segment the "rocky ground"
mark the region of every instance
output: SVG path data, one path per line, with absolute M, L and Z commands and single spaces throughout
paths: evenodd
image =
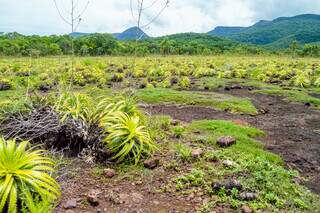
M 174 175 L 174 171 L 166 169 L 166 164 L 174 156 L 170 152 L 156 156 L 139 169 L 114 169 L 112 164 L 100 168 L 95 165 L 90 165 L 78 159 L 71 159 L 71 163 L 64 167 L 59 180 L 62 184 L 63 195 L 62 200 L 55 212 L 136 212 L 195 212 L 197 208 L 208 202 L 209 197 L 200 191 L 187 195 L 177 195 L 162 190 Z M 298 170 L 306 178 L 305 185 L 314 192 L 320 193 L 320 111 L 315 110 L 308 104 L 304 105 L 289 102 L 282 97 L 253 93 L 246 88 L 241 87 L 228 90 L 221 89 L 217 92 L 250 98 L 261 114 L 255 116 L 245 115 L 237 115 L 204 107 L 171 105 L 146 105 L 145 110 L 152 115 L 169 115 L 173 118 L 186 123 L 196 120 L 212 119 L 231 120 L 240 125 L 250 125 L 266 131 L 267 136 L 259 139 L 265 143 L 267 149 L 280 155 L 286 163 L 287 167 Z M 248 206 L 242 206 L 239 210 L 235 210 L 217 205 L 212 212 L 252 212 Z M 187 165 L 180 171 L 188 171 L 189 169 Z M 193 155 L 197 158 L 197 150 L 193 150 Z

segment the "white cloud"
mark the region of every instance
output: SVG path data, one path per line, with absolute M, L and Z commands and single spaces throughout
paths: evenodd
M 222 25 L 228 25 L 247 26 L 261 19 L 272 19 L 281 16 L 291 16 L 304 13 L 320 13 L 320 0 L 216 0 L 170 0 L 170 6 L 161 15 L 146 31 L 150 34 L 154 36 L 169 34 L 180 32 L 206 32 L 212 30 L 215 26 Z M 24 34 L 63 34 L 70 32 L 70 27 L 61 20 L 55 8 L 53 0 L 0 0 L 0 31 L 17 31 Z M 78 30 L 84 32 L 120 32 L 131 26 L 135 25 L 130 10 L 130 0 L 90 0 L 90 4 L 87 11 L 83 16 L 83 20 Z M 147 23 L 150 19 L 156 15 L 162 6 L 165 0 L 157 0 L 159 1 L 152 9 L 144 11 L 143 23 Z M 63 1 L 66 7 L 70 4 L 70 0 L 57 0 L 60 6 Z M 78 0 L 83 3 L 78 7 L 84 7 L 86 0 Z M 150 4 L 155 0 L 145 0 L 146 5 Z

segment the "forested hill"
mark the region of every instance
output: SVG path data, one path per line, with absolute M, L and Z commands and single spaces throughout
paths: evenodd
M 138 39 L 142 40 L 150 38 L 144 31 L 137 27 L 132 27 L 127 29 L 121 33 L 110 33 L 113 37 L 119 40 L 134 40 Z M 79 37 L 92 35 L 94 33 L 73 32 L 75 33 L 70 33 L 69 35 L 76 38 Z
M 266 45 L 270 47 L 279 48 L 284 48 L 289 47 L 292 42 L 296 40 L 298 43 L 303 44 L 318 42 L 320 41 L 320 15 L 307 14 L 291 17 L 281 17 L 271 21 L 262 20 L 252 26 L 244 28 L 234 27 L 219 27 L 212 31 L 207 34 L 211 35 L 215 35 L 222 36 L 241 42 L 254 44 L 261 45 Z

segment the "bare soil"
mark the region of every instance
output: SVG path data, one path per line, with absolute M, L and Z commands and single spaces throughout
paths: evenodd
M 242 120 L 257 128 L 264 130 L 269 136 L 259 139 L 265 143 L 267 149 L 282 156 L 288 167 L 299 171 L 302 175 L 308 179 L 305 183 L 308 188 L 320 195 L 320 111 L 316 110 L 309 106 L 297 103 L 288 102 L 284 97 L 254 93 L 250 92 L 246 87 L 242 89 L 236 89 L 228 90 L 220 89 L 216 92 L 226 93 L 231 95 L 249 98 L 260 112 L 258 116 L 242 115 L 237 115 L 226 112 L 216 110 L 206 107 L 190 106 L 168 105 L 150 105 L 145 109 L 152 114 L 162 114 L 169 115 L 176 119 L 186 122 L 190 122 L 194 120 L 212 119 L 233 120 Z
M 259 139 L 265 143 L 267 149 L 282 156 L 288 167 L 298 170 L 306 178 L 305 185 L 314 192 L 320 194 L 320 112 L 305 105 L 290 102 L 281 97 L 253 93 L 246 88 L 241 89 L 232 89 L 228 91 L 221 89 L 215 92 L 225 93 L 237 96 L 250 98 L 261 114 L 255 116 L 245 115 L 237 115 L 222 111 L 218 111 L 207 107 L 171 105 L 145 105 L 144 110 L 153 115 L 160 114 L 167 115 L 184 122 L 190 122 L 194 120 L 213 119 L 232 120 L 238 122 L 248 123 L 253 126 L 264 130 L 269 136 Z M 204 193 L 192 197 L 170 193 L 170 189 L 159 192 L 171 179 L 179 173 L 166 170 L 164 164 L 170 162 L 173 153 L 168 153 L 164 156 L 160 156 L 161 161 L 160 166 L 145 173 L 131 171 L 125 174 L 117 175 L 110 179 L 100 174 L 95 174 L 96 168 L 76 159 L 66 168 L 62 172 L 59 181 L 62 185 L 63 195 L 61 202 L 54 212 L 107 212 L 136 213 L 195 212 L 197 207 L 202 206 L 208 199 Z M 92 189 L 99 193 L 98 197 L 99 205 L 95 207 L 88 203 L 87 196 Z M 71 199 L 77 200 L 76 208 L 66 210 L 65 205 Z M 231 208 L 217 206 L 213 211 L 218 212 L 234 212 Z M 181 173 L 188 171 L 187 165 L 181 169 Z M 211 201 L 215 199 L 211 197 Z

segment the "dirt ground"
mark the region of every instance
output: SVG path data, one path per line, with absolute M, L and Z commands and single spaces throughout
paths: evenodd
M 219 111 L 206 107 L 190 106 L 168 105 L 146 105 L 145 110 L 152 115 L 159 114 L 169 115 L 175 119 L 185 122 L 190 122 L 194 120 L 212 119 L 235 120 L 246 122 L 253 126 L 264 130 L 269 136 L 259 139 L 265 143 L 267 149 L 282 156 L 288 167 L 298 170 L 306 178 L 305 185 L 314 192 L 320 194 L 320 111 L 312 109 L 312 107 L 287 101 L 283 97 L 266 95 L 253 93 L 245 89 L 235 89 L 227 91 L 221 89 L 217 92 L 225 93 L 237 96 L 250 98 L 261 114 L 255 116 L 245 115 L 235 115 L 227 112 Z M 111 179 L 107 179 L 100 175 L 94 175 L 94 168 L 76 159 L 69 166 L 67 176 L 62 177 L 58 182 L 62 182 L 63 197 L 61 203 L 55 211 L 56 213 L 65 212 L 119 212 L 123 213 L 130 212 L 143 213 L 148 212 L 152 213 L 179 212 L 195 212 L 197 206 L 201 206 L 208 199 L 205 195 L 199 194 L 194 197 L 180 196 L 174 196 L 168 192 L 156 192 L 173 176 L 161 166 L 147 174 L 141 176 L 133 172 L 121 178 L 115 177 Z M 90 191 L 97 192 L 99 199 L 99 206 L 93 207 L 84 199 Z M 76 208 L 66 210 L 67 201 L 74 200 L 77 202 Z M 232 212 L 233 210 L 216 207 L 213 212 Z
M 243 89 L 234 89 L 228 91 L 221 89 L 218 92 L 226 93 L 231 95 L 250 98 L 253 103 L 260 112 L 258 116 L 236 115 L 226 112 L 217 111 L 213 109 L 205 107 L 170 105 L 149 105 L 146 110 L 152 114 L 164 114 L 169 115 L 176 119 L 186 122 L 194 120 L 212 119 L 233 120 L 242 120 L 257 128 L 264 130 L 269 136 L 259 139 L 265 143 L 267 149 L 282 156 L 288 167 L 298 170 L 302 175 L 308 179 L 305 183 L 308 188 L 320 195 L 320 112 L 307 105 L 286 101 L 284 97 L 256 93 L 252 93 L 245 88 Z

